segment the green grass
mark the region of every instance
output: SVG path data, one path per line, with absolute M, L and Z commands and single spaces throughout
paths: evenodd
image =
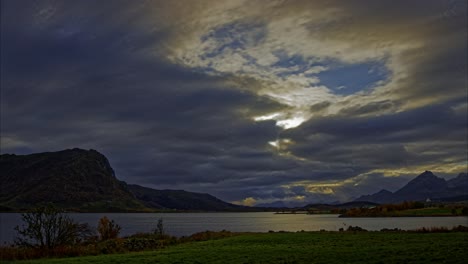
M 429 217 L 438 216 L 463 216 L 463 208 L 445 207 L 430 207 L 414 209 L 399 209 L 387 210 L 389 206 L 383 205 L 384 206 L 369 209 L 363 208 L 354 208 L 349 210 L 341 216 L 344 217 L 421 217 L 425 216 Z
M 430 208 L 412 209 L 401 211 L 399 211 L 400 214 L 406 216 L 453 216 L 451 207 L 450 208 L 428 207 Z M 459 210 L 456 210 L 456 213 L 461 214 L 461 209 L 457 209 Z
M 161 250 L 122 254 L 93 256 L 59 259 L 45 259 L 30 261 L 23 261 L 18 263 L 135 263 L 220 263 L 225 264 L 234 263 L 238 264 L 247 263 L 464 263 L 468 257 L 468 232 L 440 233 L 358 232 L 314 232 L 312 233 L 279 233 L 247 234 L 216 240 L 183 244 L 166 248 Z

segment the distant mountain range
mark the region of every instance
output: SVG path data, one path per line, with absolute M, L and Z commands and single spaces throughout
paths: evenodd
M 60 207 L 68 210 L 89 212 L 134 211 L 170 210 L 211 211 L 225 211 L 248 210 L 249 208 L 228 203 L 220 200 L 213 196 L 206 194 L 175 190 L 157 190 L 136 185 L 130 185 L 116 178 L 113 170 L 105 156 L 94 150 L 70 149 L 56 152 L 50 152 L 27 155 L 20 155 L 6 154 L 0 155 L 0 209 L 4 211 L 11 210 L 26 210 L 35 206 L 51 202 Z
M 354 201 L 365 201 L 379 203 L 396 203 L 406 201 L 424 201 L 428 199 L 432 201 L 447 201 L 466 200 L 468 193 L 468 175 L 465 173 L 461 173 L 456 177 L 447 181 L 443 178 L 438 177 L 428 170 L 413 179 L 400 189 L 392 193 L 389 191 L 384 189 L 372 195 L 363 195 Z

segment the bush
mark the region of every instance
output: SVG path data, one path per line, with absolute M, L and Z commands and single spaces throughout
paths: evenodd
M 185 242 L 198 241 L 204 241 L 209 240 L 218 239 L 235 236 L 236 234 L 229 231 L 224 230 L 216 232 L 217 231 L 208 231 L 200 232 L 193 234 L 189 237 L 181 238 L 181 241 Z M 269 231 L 269 233 L 276 233 L 273 231 Z M 285 231 L 279 231 L 280 233 Z
M 18 233 L 18 237 L 14 240 L 16 245 L 27 247 L 34 247 L 51 249 L 58 246 L 70 245 L 74 245 L 85 240 L 93 235 L 93 233 L 87 224 L 81 224 L 77 223 L 66 215 L 60 210 L 51 205 L 35 208 L 32 212 L 22 214 L 23 226 L 16 226 L 15 229 Z
M 462 210 L 462 215 L 468 215 L 468 207 L 463 207 Z
M 384 228 L 379 231 L 381 232 L 401 232 L 404 231 L 398 228 L 388 229 L 390 228 Z
M 110 220 L 105 216 L 99 220 L 99 221 L 97 229 L 98 232 L 100 237 L 100 240 L 104 241 L 105 240 L 113 239 L 117 238 L 120 232 L 121 228 L 119 225 L 114 222 L 114 220 Z
M 459 225 L 457 226 L 452 228 L 452 231 L 457 232 L 468 232 L 468 227 L 466 226 Z
M 127 250 L 132 251 L 139 251 L 151 249 L 157 249 L 162 248 L 164 244 L 163 241 L 155 238 L 140 238 L 132 237 L 134 238 L 129 238 L 124 241 L 124 246 Z
M 156 228 L 154 230 L 154 234 L 159 236 L 163 236 L 164 234 L 164 230 L 163 219 L 161 218 L 159 219 L 158 219 Z
M 367 231 L 367 230 L 358 226 L 349 226 L 347 230 L 348 231 L 356 231 L 363 232 Z
M 414 230 L 410 230 L 410 232 L 423 233 L 444 233 L 449 232 L 449 229 L 445 227 L 432 227 L 428 228 L 424 227 L 423 228 L 419 228 Z
M 97 246 L 99 252 L 103 254 L 122 253 L 124 253 L 126 251 L 124 247 L 124 241 L 123 239 L 119 239 L 115 238 L 117 239 L 108 239 L 99 243 Z

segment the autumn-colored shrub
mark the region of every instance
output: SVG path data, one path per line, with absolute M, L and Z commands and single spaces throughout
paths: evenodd
M 114 222 L 114 220 L 110 220 L 105 216 L 99 220 L 99 221 L 97 229 L 98 232 L 100 237 L 100 240 L 105 241 L 103 240 L 113 239 L 117 238 L 120 232 L 121 228 L 119 225 Z

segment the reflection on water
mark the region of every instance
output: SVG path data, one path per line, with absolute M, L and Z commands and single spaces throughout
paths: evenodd
M 438 227 L 442 226 L 450 228 L 459 225 L 468 225 L 468 217 L 406 217 L 384 218 L 340 218 L 336 215 L 276 214 L 269 212 L 259 212 L 257 213 L 134 213 L 74 213 L 69 215 L 74 219 L 80 222 L 86 222 L 93 226 L 97 225 L 98 219 L 105 215 L 109 218 L 115 220 L 122 228 L 121 235 L 125 236 L 139 232 L 149 232 L 156 227 L 157 219 L 162 218 L 166 232 L 171 235 L 178 236 L 186 236 L 197 232 L 209 230 L 217 231 L 226 230 L 237 232 L 266 232 L 270 230 L 277 231 L 307 231 L 332 230 L 336 231 L 340 228 L 346 228 L 350 225 L 362 227 L 369 230 L 378 230 L 386 228 L 414 229 L 424 227 Z M 0 213 L 0 239 L 2 243 L 12 241 L 16 234 L 13 228 L 21 222 L 21 215 L 14 213 Z

